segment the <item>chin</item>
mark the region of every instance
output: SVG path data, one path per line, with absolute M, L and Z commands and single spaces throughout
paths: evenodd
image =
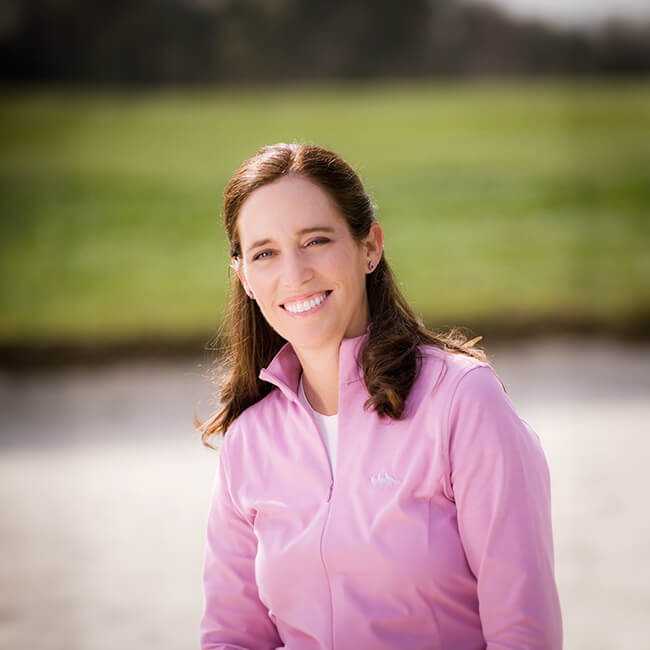
M 324 348 L 334 343 L 338 344 L 343 337 L 342 331 L 329 331 L 325 330 L 309 332 L 304 327 L 303 331 L 288 331 L 283 334 L 283 338 L 290 342 L 294 347 L 307 349 L 316 348 Z

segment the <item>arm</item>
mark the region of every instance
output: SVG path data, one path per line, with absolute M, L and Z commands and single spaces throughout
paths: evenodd
M 202 650 L 236 650 L 276 648 L 283 646 L 276 628 L 269 616 L 267 609 L 259 599 L 254 570 L 257 542 L 251 522 L 240 512 L 232 500 L 226 450 L 227 444 L 225 440 L 220 451 L 217 471 L 213 487 L 207 531 L 207 538 L 203 570 L 204 610 L 200 625 L 200 646 Z
M 560 606 L 554 575 L 554 558 L 551 519 L 549 470 L 539 439 L 532 429 L 518 417 L 493 370 L 487 366 L 477 366 L 466 372 L 459 382 L 451 401 L 449 417 L 451 482 L 458 513 L 458 526 L 468 563 L 477 580 L 480 618 L 488 650 L 521 649 L 559 650 L 562 646 L 562 624 Z

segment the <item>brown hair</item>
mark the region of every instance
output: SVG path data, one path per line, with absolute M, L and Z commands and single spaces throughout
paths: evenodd
M 409 392 L 417 376 L 419 359 L 418 345 L 427 344 L 455 353 L 463 353 L 486 361 L 485 351 L 473 346 L 482 336 L 469 341 L 457 327 L 446 333 L 429 331 L 411 309 L 399 290 L 386 258 L 383 254 L 374 272 L 365 276 L 371 323 L 368 340 L 361 357 L 364 380 L 370 396 L 364 407 L 373 407 L 379 417 L 400 418 Z M 357 174 L 341 157 L 316 145 L 280 143 L 264 147 L 240 166 L 226 187 L 223 208 L 224 223 L 231 250 L 231 256 L 242 258 L 237 225 L 238 214 L 244 202 L 256 189 L 290 173 L 300 175 L 316 183 L 329 194 L 346 220 L 352 237 L 358 242 L 368 234 L 375 217 L 375 210 Z M 261 399 L 272 390 L 274 386 L 258 378 L 259 371 L 268 364 L 286 341 L 268 324 L 254 300 L 249 299 L 236 275 L 232 273 L 230 294 L 223 325 L 220 333 L 221 361 L 227 375 L 220 394 L 222 407 L 205 422 L 195 421 L 205 445 L 209 447 L 208 438 L 214 434 L 225 434 L 232 422 L 248 407 Z

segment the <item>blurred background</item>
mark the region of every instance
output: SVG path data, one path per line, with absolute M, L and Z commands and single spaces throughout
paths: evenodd
M 551 469 L 556 570 L 568 650 L 650 648 L 650 517 L 647 509 L 650 405 L 650 5 L 640 0 L 561 1 L 557 0 L 413 0 L 409 3 L 323 0 L 4 0 L 0 10 L 0 649 L 87 650 L 197 648 L 202 601 L 201 571 L 207 508 L 218 454 L 202 445 L 191 416 L 206 417 L 218 404 L 212 377 L 219 367 L 212 343 L 221 322 L 228 285 L 228 252 L 220 215 L 223 188 L 238 165 L 265 143 L 301 141 L 319 144 L 340 153 L 361 175 L 386 233 L 385 252 L 415 310 L 435 329 L 462 325 L 481 341 L 519 412 L 539 434 Z

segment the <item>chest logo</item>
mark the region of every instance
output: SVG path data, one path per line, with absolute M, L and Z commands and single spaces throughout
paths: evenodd
M 389 473 L 384 472 L 382 473 L 376 473 L 371 475 L 370 479 L 371 483 L 375 486 L 380 485 L 389 485 L 398 483 L 398 480 Z

